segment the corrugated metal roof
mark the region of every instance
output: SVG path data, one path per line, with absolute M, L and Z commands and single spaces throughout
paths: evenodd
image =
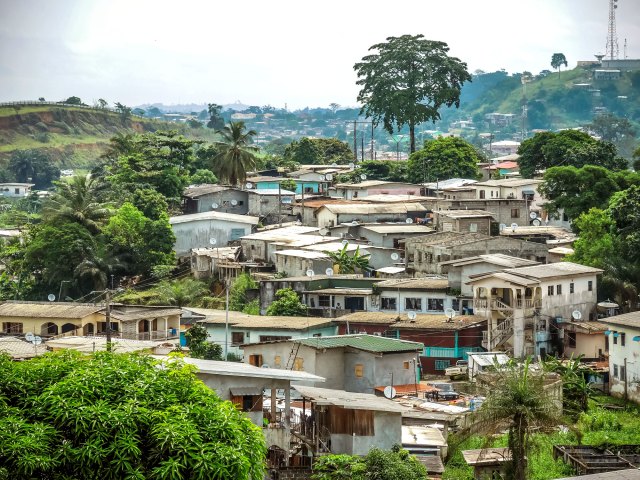
M 379 336 L 356 334 L 354 335 L 344 335 L 325 337 L 314 337 L 295 341 L 307 346 L 318 349 L 339 348 L 347 347 L 375 353 L 408 352 L 421 350 L 425 347 L 422 343 L 393 339 Z
M 430 189 L 441 189 L 448 188 L 461 187 L 478 183 L 476 180 L 457 178 L 451 178 L 453 179 L 444 180 L 436 182 L 432 182 L 421 184 Z
M 331 295 L 373 295 L 373 289 L 359 288 L 343 288 L 337 287 L 335 288 L 330 288 L 314 290 L 308 290 L 304 292 L 308 294 Z
M 430 210 L 420 203 L 415 202 L 411 202 L 388 204 L 361 204 L 352 202 L 350 203 L 344 203 L 323 205 L 321 208 L 325 208 L 335 214 L 355 214 L 359 215 L 376 214 L 405 214 L 409 212 L 422 212 Z
M 151 307 L 121 306 L 123 307 L 115 306 L 111 310 L 111 318 L 121 321 L 136 321 L 142 319 L 151 319 L 159 317 L 172 316 L 176 315 L 180 317 L 182 310 L 177 307 Z M 105 313 L 101 312 L 99 313 L 103 314 Z
M 640 311 L 636 311 L 628 313 L 605 318 L 598 321 L 608 325 L 620 325 L 635 328 L 640 330 Z
M 391 266 L 387 267 L 383 267 L 375 270 L 377 272 L 383 273 L 386 274 L 397 274 L 405 271 L 405 267 L 398 267 Z
M 472 466 L 483 465 L 492 465 L 504 463 L 511 460 L 511 452 L 509 448 L 486 448 L 482 449 L 465 450 L 462 452 L 463 457 L 467 464 Z
M 106 338 L 103 336 L 72 336 L 70 337 L 63 337 L 47 341 L 46 344 L 49 348 L 74 350 L 87 353 L 95 351 L 106 351 Z M 148 341 L 113 338 L 113 343 L 112 347 L 114 352 L 121 353 L 150 350 L 166 342 L 167 341 Z
M 481 210 L 440 210 L 436 212 L 433 212 L 439 215 L 455 219 L 464 218 L 480 218 L 493 217 L 493 214 L 489 212 Z
M 482 255 L 474 256 L 455 260 L 451 260 L 443 262 L 440 262 L 440 265 L 451 265 L 456 267 L 481 263 L 486 263 L 511 268 L 525 266 L 536 265 L 540 263 L 535 261 L 507 255 L 503 254 L 486 254 Z
M 402 185 L 409 185 L 415 188 L 415 185 L 408 184 L 401 182 L 394 182 L 379 180 L 366 180 L 358 183 L 339 183 L 335 185 L 335 189 L 343 189 L 358 190 L 365 189 L 371 187 L 377 186 Z
M 254 216 L 233 214 L 224 212 L 211 211 L 200 213 L 176 216 L 169 218 L 169 224 L 176 224 L 199 221 L 206 220 L 211 220 L 228 221 L 232 222 L 256 225 L 259 223 L 259 218 Z
M 376 284 L 376 287 L 380 289 L 420 290 L 443 290 L 448 288 L 449 283 L 447 278 L 409 278 L 407 279 L 394 279 L 384 280 Z
M 361 225 L 359 228 L 372 231 L 376 233 L 386 234 L 401 233 L 405 234 L 408 233 L 422 233 L 427 234 L 435 230 L 431 227 L 420 225 L 402 223 L 398 224 L 369 224 Z
M 255 194 L 263 196 L 276 196 L 280 195 L 285 196 L 295 196 L 295 192 L 289 190 L 281 189 L 254 189 L 246 191 L 251 194 Z
M 343 323 L 388 325 L 391 329 L 395 328 L 412 329 L 459 330 L 477 324 L 481 324 L 486 322 L 486 318 L 474 315 L 467 315 L 455 316 L 451 322 L 445 314 L 417 314 L 415 321 L 409 319 L 406 313 L 399 314 L 395 312 L 357 312 L 333 319 L 334 323 Z
M 374 203 L 387 203 L 410 202 L 434 202 L 439 199 L 436 197 L 429 197 L 417 195 L 405 194 L 397 194 L 378 194 L 368 195 L 365 197 L 352 199 L 353 201 Z
M 403 446 L 409 446 L 413 447 L 424 446 L 431 446 L 442 447 L 447 446 L 447 443 L 439 429 L 434 428 L 409 425 L 402 425 L 402 442 Z
M 543 279 L 570 275 L 593 274 L 598 274 L 603 272 L 604 270 L 571 262 L 560 262 L 556 263 L 546 264 L 532 266 L 515 268 L 506 270 L 504 271 L 517 275 L 524 275 L 539 279 Z
M 278 255 L 295 257 L 311 259 L 330 259 L 327 255 L 321 252 L 305 250 L 281 250 L 275 252 L 275 255 Z
M 294 236 L 302 235 L 313 232 L 319 231 L 319 227 L 301 226 L 289 226 L 291 227 L 286 227 L 267 230 L 256 232 L 242 237 L 241 240 L 254 240 L 277 241 L 286 241 Z
M 101 305 L 77 304 L 72 303 L 52 302 L 6 302 L 0 306 L 0 317 L 19 317 L 42 318 L 61 318 L 78 319 L 83 318 L 99 311 L 104 307 Z
M 317 405 L 321 405 L 336 406 L 356 410 L 365 410 L 391 412 L 400 414 L 405 410 L 402 406 L 388 399 L 371 394 L 348 392 L 341 390 L 328 389 L 295 385 L 291 386 L 304 397 L 310 399 Z
M 310 245 L 303 247 L 304 250 L 311 251 L 318 251 L 323 252 L 327 251 L 332 252 L 342 251 L 345 247 L 338 239 L 335 239 L 339 241 L 323 243 L 318 245 Z M 350 242 L 346 244 L 346 251 L 348 252 L 352 252 L 359 248 L 360 255 L 367 255 L 366 249 L 369 245 L 359 244 Z
M 234 320 L 233 329 L 248 329 L 289 330 L 296 330 L 301 331 L 313 328 L 328 326 L 332 325 L 332 319 L 319 317 L 295 317 L 273 316 L 261 316 L 253 315 L 248 318 Z
M 480 182 L 475 185 L 478 187 L 516 187 L 532 185 L 537 185 L 543 182 L 541 181 L 543 180 L 515 178 L 510 179 L 503 179 L 489 180 L 484 182 Z
M 213 184 L 202 184 L 200 185 L 194 185 L 186 187 L 184 191 L 183 196 L 190 198 L 196 198 L 204 195 L 216 193 L 223 191 L 232 190 L 236 189 L 232 187 Z

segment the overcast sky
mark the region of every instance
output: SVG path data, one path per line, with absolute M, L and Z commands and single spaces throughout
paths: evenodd
M 331 104 L 355 105 L 357 92 L 353 64 L 367 54 L 367 48 L 389 36 L 420 33 L 429 39 L 447 42 L 455 56 L 468 63 L 469 70 L 521 72 L 548 69 L 553 52 L 564 52 L 572 68 L 578 60 L 590 60 L 596 52 L 604 53 L 608 19 L 608 0 L 424 0 L 408 2 L 336 0 L 317 2 L 298 0 L 245 0 L 236 2 L 207 0 L 0 0 L 0 101 L 36 99 L 59 100 L 77 94 L 88 104 L 99 98 L 134 105 L 145 103 L 231 103 L 240 99 L 244 104 L 296 108 Z M 629 39 L 628 57 L 640 57 L 640 0 L 619 0 L 617 27 L 621 57 L 625 38 Z

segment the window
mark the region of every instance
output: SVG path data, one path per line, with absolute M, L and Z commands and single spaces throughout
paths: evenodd
M 626 341 L 625 335 L 626 337 L 625 333 L 620 333 L 620 344 L 621 346 L 625 346 L 625 339 Z
M 244 201 L 238 201 L 237 204 L 238 206 L 242 206 L 244 205 Z
M 457 312 L 460 310 L 460 300 L 457 298 L 453 298 L 451 301 L 451 308 Z
M 478 227 L 477 223 L 470 223 L 469 226 L 469 231 L 472 233 L 476 233 L 478 229 Z
M 613 367 L 613 374 L 614 378 L 619 378 L 618 376 L 619 374 L 618 369 L 618 365 L 614 364 Z
M 619 369 L 620 373 L 620 380 L 625 381 L 626 381 L 626 369 L 624 365 L 620 365 Z
M 433 311 L 443 311 L 444 309 L 444 300 L 442 299 L 428 299 L 427 302 L 428 310 Z
M 360 378 L 363 377 L 363 364 L 356 364 L 354 369 L 354 373 L 356 377 Z
M 421 298 L 406 298 L 405 301 L 405 309 L 408 310 L 422 310 L 421 302 Z
M 617 332 L 613 332 L 612 334 L 613 338 L 613 344 L 616 345 L 618 344 L 618 334 Z
M 15 193 L 16 195 L 20 194 L 20 190 L 19 188 L 15 188 Z
M 257 367 L 261 367 L 263 363 L 262 356 L 263 355 L 256 354 L 252 354 L 254 355 L 249 355 L 249 364 Z
M 320 296 L 319 297 L 319 306 L 322 307 L 329 307 L 331 306 L 330 301 L 330 296 L 326 295 L 322 295 Z
M 304 359 L 300 357 L 296 357 L 294 361 L 293 368 L 293 370 L 298 371 L 303 371 L 303 369 Z
M 512 208 L 511 211 L 511 218 L 518 218 L 520 217 L 519 210 L 518 208 Z
M 572 281 L 569 285 L 569 293 L 572 294 L 575 292 L 575 285 Z
M 230 241 L 237 240 L 246 235 L 245 230 L 244 228 L 232 228 L 230 232 L 230 235 L 229 239 Z
M 276 341 L 283 340 L 290 340 L 292 336 L 288 336 L 268 335 L 261 335 L 260 338 L 260 342 Z
M 494 195 L 494 193 L 492 190 L 490 194 L 491 196 L 492 199 Z
M 397 299 L 395 298 L 383 297 L 381 299 L 381 309 L 384 310 L 396 310 L 397 308 Z
M 403 364 L 403 368 L 405 369 L 409 369 L 410 365 L 410 362 L 406 361 L 404 361 Z
M 556 286 L 556 293 L 557 295 L 561 295 L 562 293 L 562 284 L 561 286 L 560 284 Z
M 576 333 L 574 332 L 568 332 L 567 335 L 568 342 L 568 346 L 571 348 L 575 348 L 576 346 Z
M 479 193 L 479 198 L 481 199 L 485 199 L 486 193 L 484 190 L 481 190 Z
M 244 343 L 244 332 L 232 332 L 231 335 L 231 341 L 232 345 L 239 345 Z
M 548 294 L 549 296 L 553 296 L 554 294 L 554 287 L 555 286 L 552 285 L 548 286 Z
M 589 280 L 588 283 L 588 291 L 592 291 L 593 289 L 593 281 Z
M 434 369 L 437 371 L 442 371 L 449 367 L 451 363 L 450 360 L 436 360 Z
M 23 332 L 23 323 L 15 322 L 4 322 L 3 325 L 3 331 L 4 333 L 15 334 L 22 334 Z

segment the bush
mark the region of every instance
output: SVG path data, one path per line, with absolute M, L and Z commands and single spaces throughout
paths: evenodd
M 622 425 L 618 417 L 614 412 L 602 409 L 603 408 L 596 408 L 587 413 L 582 413 L 579 418 L 579 423 L 582 427 L 584 431 L 590 432 L 602 430 L 619 430 Z

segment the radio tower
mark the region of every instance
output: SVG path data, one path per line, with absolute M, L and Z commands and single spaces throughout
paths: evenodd
M 605 57 L 611 60 L 618 59 L 619 54 L 619 50 L 618 41 L 616 30 L 616 19 L 615 12 L 617 8 L 617 4 L 618 0 L 609 0 L 609 14 L 608 31 Z

